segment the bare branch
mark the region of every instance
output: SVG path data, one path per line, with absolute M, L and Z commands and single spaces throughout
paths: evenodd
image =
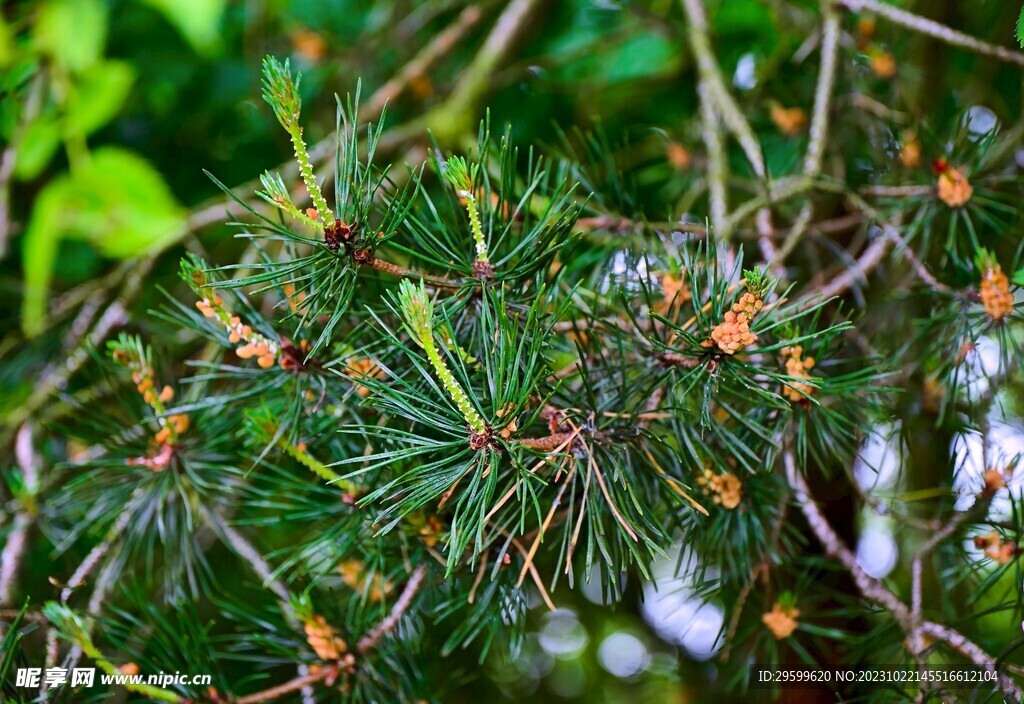
M 982 41 L 945 25 L 898 8 L 878 0 L 836 0 L 843 6 L 853 11 L 865 11 L 872 12 L 896 24 L 937 39 L 951 45 L 956 46 L 1004 61 L 1024 66 L 1024 54 Z
M 12 598 L 20 565 L 27 543 L 28 533 L 34 521 L 34 500 L 39 488 L 38 467 L 40 460 L 34 449 L 32 426 L 25 422 L 18 431 L 15 442 L 15 456 L 20 470 L 25 491 L 27 495 L 15 515 L 0 557 L 0 605 L 10 604 Z
M 944 642 L 976 665 L 990 672 L 997 672 L 1000 689 L 1015 700 L 1020 701 L 1022 694 L 1020 687 L 1007 675 L 997 668 L 995 659 L 979 646 L 954 629 L 926 620 L 914 634 L 930 637 Z
M 707 97 L 715 103 L 717 111 L 728 129 L 735 136 L 757 176 L 764 180 L 768 177 L 761 146 L 748 122 L 728 89 L 711 47 L 709 36 L 707 18 L 700 0 L 681 0 L 682 8 L 688 19 L 688 38 L 697 60 L 700 81 L 706 85 Z
M 825 143 L 828 131 L 832 97 L 836 74 L 839 39 L 839 16 L 834 8 L 831 0 L 823 0 L 822 9 L 824 18 L 822 33 L 822 48 L 821 63 L 815 95 L 810 127 L 810 135 L 805 160 L 804 173 L 812 176 L 820 174 Z
M 243 536 L 226 522 L 217 512 L 203 508 L 202 513 L 204 519 L 225 541 L 239 556 L 245 560 L 262 581 L 263 586 L 274 592 L 285 605 L 291 601 L 291 594 L 285 585 L 273 575 L 273 571 L 257 549 Z
M 414 569 L 400 596 L 393 606 L 391 611 L 387 617 L 373 629 L 362 637 L 357 644 L 358 653 L 364 654 L 374 648 L 382 638 L 395 629 L 405 613 L 411 605 L 416 594 L 422 585 L 426 574 L 426 567 L 421 564 Z
M 34 520 L 24 511 L 16 513 L 0 556 L 0 605 L 10 604 L 23 553 L 27 544 L 27 534 Z
M 698 92 L 701 108 L 701 120 L 702 138 L 707 149 L 708 159 L 707 179 L 709 192 L 710 218 L 715 233 L 721 238 L 728 239 L 730 228 L 728 217 L 724 150 L 716 112 L 707 83 L 701 80 L 698 86 Z
M 794 498 L 804 514 L 812 531 L 822 544 L 828 555 L 838 560 L 848 571 L 864 597 L 889 611 L 906 631 L 911 627 L 908 607 L 880 582 L 866 573 L 857 561 L 856 557 L 836 533 L 811 495 L 805 479 L 796 467 L 792 451 L 787 447 L 782 454 L 787 479 L 794 492 Z
M 337 677 L 340 671 L 340 666 L 334 665 L 325 667 L 301 676 L 277 686 L 249 695 L 234 700 L 235 704 L 259 704 L 273 700 L 285 695 L 302 689 L 325 680 L 331 680 Z
M 927 621 L 918 626 L 914 624 L 911 612 L 907 605 L 881 582 L 867 574 L 857 561 L 856 557 L 836 533 L 810 494 L 806 481 L 796 466 L 791 449 L 786 447 L 783 452 L 783 460 L 787 480 L 794 492 L 794 499 L 803 512 L 812 531 L 823 546 L 827 554 L 840 562 L 849 572 L 862 595 L 888 611 L 907 634 L 907 642 L 917 657 L 923 642 L 922 635 L 942 640 L 973 663 L 990 671 L 998 673 L 1000 690 L 1018 700 L 1022 697 L 1020 688 L 996 666 L 996 659 L 957 631 L 949 627 Z M 944 533 L 951 535 L 959 524 L 957 519 Z

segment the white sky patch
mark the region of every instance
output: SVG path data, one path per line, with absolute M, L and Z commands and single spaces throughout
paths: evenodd
M 979 433 L 959 433 L 953 438 L 951 450 L 955 458 L 955 467 L 953 487 L 956 494 L 955 510 L 962 511 L 971 508 L 984 485 L 984 472 L 988 469 L 1005 469 L 1016 454 L 1024 455 L 1024 427 L 1018 422 L 1006 422 L 999 417 L 989 418 L 988 463 L 992 467 L 986 467 L 984 441 Z M 1019 466 L 1006 478 L 1008 490 L 1000 490 L 994 498 L 988 513 L 992 518 L 1009 519 L 1012 513 L 1009 494 L 1018 495 L 1024 490 L 1024 474 Z M 992 415 L 1001 415 L 997 403 Z
M 733 82 L 734 86 L 741 90 L 751 90 L 757 85 L 756 66 L 756 60 L 753 53 L 746 53 L 739 60 L 733 78 Z
M 722 645 L 720 636 L 724 620 L 724 612 L 720 606 L 712 602 L 708 602 L 694 593 L 694 576 L 690 568 L 693 564 L 692 553 L 678 545 L 666 557 L 654 561 L 651 566 L 652 574 L 657 584 L 650 583 L 644 584 L 644 599 L 641 611 L 644 618 L 662 639 L 680 646 L 694 659 L 706 660 L 712 657 Z M 679 561 L 680 550 L 685 550 L 679 575 L 675 575 L 675 568 Z M 717 572 L 710 568 L 705 575 L 706 579 L 713 580 L 717 578 Z
M 897 564 L 898 556 L 898 549 L 891 529 L 882 521 L 874 521 L 862 531 L 858 540 L 856 557 L 857 561 L 867 574 L 877 579 L 881 579 L 888 575 Z
M 901 466 L 901 457 L 899 431 L 899 425 L 881 424 L 870 429 L 863 442 L 854 465 L 854 476 L 859 486 L 866 492 L 891 488 L 897 483 Z
M 569 609 L 559 609 L 545 615 L 538 639 L 541 646 L 547 653 L 556 657 L 570 659 L 577 657 L 584 649 L 590 640 L 585 627 L 579 621 L 575 612 Z
M 998 121 L 997 117 L 993 111 L 987 107 L 980 105 L 976 105 L 971 107 L 966 113 L 963 119 L 965 124 L 970 132 L 974 136 L 980 136 L 989 132 L 998 125 Z
M 975 349 L 967 355 L 962 364 L 963 371 L 962 382 L 966 394 L 971 398 L 976 398 L 986 393 L 990 387 L 989 377 L 999 373 L 1001 366 L 999 344 L 988 336 L 982 336 L 975 344 Z
M 598 657 L 602 667 L 610 673 L 620 678 L 631 678 L 646 669 L 650 661 L 650 655 L 645 645 L 639 638 L 625 631 L 620 631 L 610 635 L 603 640 L 598 650 Z

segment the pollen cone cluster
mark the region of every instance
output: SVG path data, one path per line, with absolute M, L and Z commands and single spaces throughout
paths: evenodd
M 803 346 L 796 345 L 782 349 L 782 354 L 785 359 L 786 372 L 788 376 L 800 379 L 811 379 L 809 371 L 815 366 L 815 360 L 811 357 L 803 357 Z M 783 395 L 788 399 L 795 402 L 803 401 L 815 392 L 816 388 L 809 384 L 797 382 L 791 382 L 783 386 Z
M 775 638 L 780 640 L 790 637 L 799 625 L 797 618 L 800 614 L 799 609 L 791 606 L 787 607 L 776 601 L 772 610 L 763 614 L 762 621 Z
M 975 537 L 974 541 L 976 547 L 983 550 L 985 555 L 997 563 L 1003 565 L 1009 563 L 1018 553 L 1018 549 L 1016 543 L 1012 541 L 1004 541 L 996 531 L 990 531 L 987 535 Z
M 224 306 L 223 300 L 218 294 L 196 301 L 196 306 L 206 318 L 217 319 L 225 326 L 231 344 L 245 343 L 236 348 L 236 353 L 240 359 L 256 358 L 258 365 L 262 368 L 270 368 L 276 363 L 280 345 L 260 334 L 253 331 L 250 325 L 243 324 L 238 316 L 231 315 Z
M 320 659 L 327 661 L 337 661 L 347 652 L 347 645 L 334 628 L 327 623 L 323 616 L 315 615 L 305 622 L 304 629 L 308 643 Z
M 348 587 L 361 594 L 367 594 L 372 601 L 379 602 L 393 589 L 392 583 L 386 580 L 379 571 L 374 570 L 371 577 L 367 576 L 367 567 L 361 560 L 352 559 L 341 562 L 338 566 L 338 570 L 343 580 Z
M 758 340 L 757 335 L 750 331 L 750 326 L 756 314 L 763 306 L 763 301 L 752 292 L 748 291 L 733 305 L 731 310 L 725 313 L 723 322 L 719 324 L 712 330 L 710 341 L 704 342 L 705 346 L 716 345 L 723 352 L 731 355 L 754 343 Z
M 940 172 L 937 185 L 937 196 L 951 208 L 963 207 L 971 198 L 973 194 L 973 189 L 968 180 L 961 172 L 951 166 L 945 165 Z
M 354 379 L 375 378 L 380 378 L 384 376 L 385 372 L 375 361 L 369 358 L 358 358 L 349 360 L 348 365 Z M 369 387 L 356 381 L 356 392 L 359 396 L 364 397 L 368 396 L 370 392 Z
M 656 312 L 664 314 L 669 310 L 673 303 L 677 303 L 681 305 L 687 303 L 691 300 L 692 296 L 687 280 L 685 267 L 676 275 L 670 272 L 663 275 L 661 282 L 663 293 L 663 299 L 656 304 Z
M 997 263 L 988 267 L 983 276 L 980 288 L 980 296 L 985 312 L 994 320 L 1001 320 L 1013 312 L 1014 297 L 1010 290 L 1008 278 Z
M 705 468 L 704 476 L 698 477 L 697 481 L 712 497 L 714 503 L 726 509 L 734 509 L 739 505 L 742 498 L 742 483 L 738 477 L 730 473 L 716 474 Z
M 802 132 L 806 126 L 807 120 L 806 114 L 802 109 L 795 107 L 789 108 L 779 105 L 773 105 L 770 111 L 770 115 L 773 122 L 779 130 L 779 131 L 788 136 L 793 136 Z

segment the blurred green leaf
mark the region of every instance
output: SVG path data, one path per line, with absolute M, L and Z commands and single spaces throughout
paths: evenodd
M 86 135 L 103 126 L 119 112 L 128 96 L 134 80 L 134 71 L 127 62 L 117 61 L 105 61 L 95 65 L 82 75 L 77 85 L 74 101 L 69 105 L 67 116 L 69 130 Z
M 134 71 L 128 63 L 119 61 L 106 61 L 95 64 L 83 72 L 75 87 L 74 97 L 68 103 L 66 117 L 66 129 L 70 132 L 84 136 L 102 127 L 118 113 L 128 96 L 134 80 Z M 26 131 L 18 151 L 15 172 L 16 177 L 22 180 L 30 180 L 38 176 L 51 160 L 59 147 L 62 137 L 59 119 L 51 115 L 44 115 L 26 127 Z
M 5 21 L 0 15 L 0 68 L 3 68 L 10 64 L 14 57 L 14 51 L 13 40 L 9 25 Z
M 606 47 L 601 52 L 592 52 L 586 55 L 577 63 L 567 68 L 566 76 L 585 80 L 596 79 L 603 83 L 612 84 L 669 74 L 678 68 L 682 55 L 676 43 L 658 35 L 648 34 L 638 34 L 617 45 Z
M 1024 48 L 1024 7 L 1023 5 L 1017 22 L 1016 29 L 1016 34 L 1018 41 L 1022 48 Z
M 46 314 L 46 301 L 59 241 L 63 238 L 81 239 L 90 243 L 106 256 L 116 258 L 130 258 L 161 249 L 177 239 L 182 231 L 185 220 L 184 210 L 179 206 L 159 173 L 146 161 L 131 152 L 112 147 L 97 150 L 83 167 L 48 184 L 36 200 L 25 236 L 23 259 L 25 271 L 25 295 L 22 311 L 22 324 L 26 334 L 36 334 L 43 328 Z
M 66 114 L 67 130 L 83 136 L 90 134 L 107 123 L 118 113 L 128 96 L 134 80 L 134 71 L 128 63 L 119 61 L 106 61 L 95 64 L 84 72 L 75 86 L 74 98 L 69 101 Z M 15 176 L 21 180 L 30 180 L 38 176 L 51 160 L 60 146 L 62 136 L 59 119 L 51 115 L 44 115 L 28 125 L 17 153 Z
M 54 156 L 60 144 L 60 133 L 56 120 L 51 117 L 43 117 L 31 123 L 25 129 L 24 136 L 16 154 L 15 176 L 22 180 L 30 180 L 38 176 Z
M 52 57 L 58 66 L 74 72 L 82 71 L 99 60 L 103 52 L 107 28 L 105 7 L 101 0 L 47 0 L 40 7 L 34 30 L 36 45 L 39 50 Z
M 197 52 L 204 55 L 211 55 L 219 46 L 219 29 L 225 6 L 225 0 L 141 0 L 145 3 L 160 11 L 178 30 L 182 35 Z
M 721 6 L 714 18 L 714 26 L 720 60 L 728 75 L 734 70 L 738 60 L 742 55 L 752 52 L 765 56 L 771 54 L 778 42 L 778 35 L 775 19 L 771 10 L 758 0 L 730 0 Z

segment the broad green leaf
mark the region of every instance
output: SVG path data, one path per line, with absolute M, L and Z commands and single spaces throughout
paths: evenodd
M 9 26 L 1 15 L 0 18 L 0 68 L 4 68 L 12 62 L 14 57 L 14 47 L 12 34 Z
M 60 146 L 60 133 L 56 120 L 52 117 L 43 116 L 27 126 L 16 154 L 15 175 L 19 180 L 30 180 L 36 177 L 48 164 Z
M 11 99 L 15 97 L 12 93 L 24 87 L 40 70 L 40 61 L 37 56 L 28 54 L 17 54 L 12 57 L 11 65 L 7 67 L 5 71 L 0 72 L 0 93 L 6 94 L 4 99 Z
M 34 30 L 34 36 L 37 48 L 54 59 L 59 66 L 74 72 L 82 71 L 97 62 L 102 55 L 107 31 L 105 6 L 101 0 L 46 0 L 39 8 Z
M 46 295 L 50 285 L 64 213 L 63 206 L 66 196 L 70 195 L 71 185 L 68 177 L 62 177 L 49 183 L 38 196 L 33 206 L 31 217 L 23 239 L 24 297 L 22 303 L 22 327 L 27 335 L 37 334 L 44 329 L 46 313 Z
M 199 54 L 210 55 L 220 46 L 219 29 L 225 6 L 225 0 L 141 0 L 145 3 L 160 11 Z
M 74 100 L 69 105 L 66 118 L 70 129 L 84 135 L 88 134 L 103 126 L 119 112 L 130 92 L 134 79 L 134 71 L 127 62 L 117 61 L 105 61 L 95 65 L 82 75 L 80 81 L 76 84 Z
M 94 152 L 90 161 L 72 174 L 62 176 L 49 183 L 36 200 L 25 235 L 23 258 L 25 273 L 25 295 L 22 312 L 22 325 L 28 335 L 42 330 L 45 323 L 47 294 L 50 287 L 59 241 L 65 238 L 86 240 L 107 257 L 126 259 L 157 251 L 177 240 L 183 231 L 186 216 L 158 172 L 141 157 L 125 150 L 108 146 Z
M 134 78 L 134 72 L 129 64 L 119 61 L 105 61 L 96 64 L 84 71 L 75 85 L 74 95 L 68 101 L 66 116 L 67 128 L 84 136 L 100 128 L 116 115 L 129 95 Z M 32 180 L 45 168 L 59 148 L 62 138 L 58 118 L 52 115 L 43 115 L 27 127 L 17 154 L 15 176 L 22 180 Z

